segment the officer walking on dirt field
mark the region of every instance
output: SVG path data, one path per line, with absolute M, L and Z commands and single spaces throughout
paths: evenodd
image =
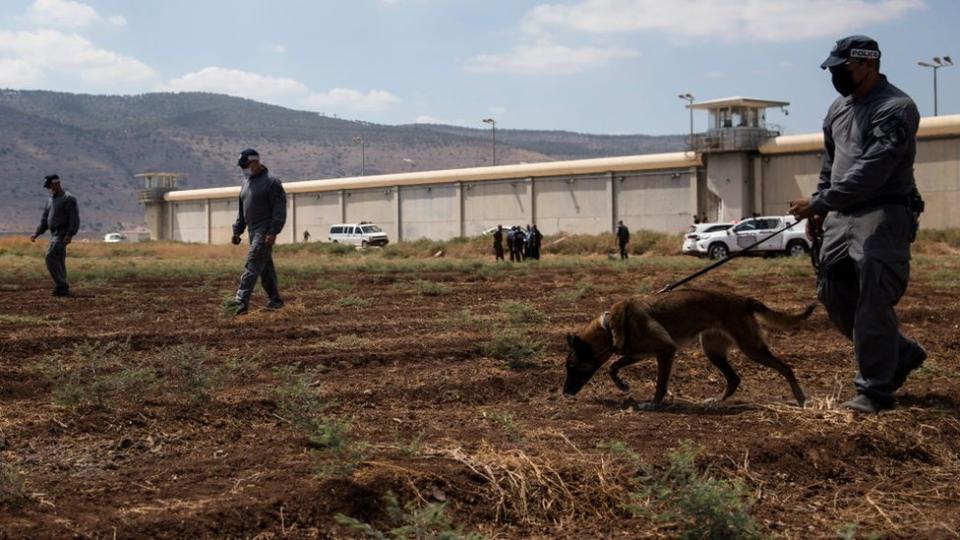
M 858 396 L 842 404 L 845 408 L 871 413 L 895 407 L 894 394 L 905 382 L 910 372 L 921 366 L 927 356 L 923 348 L 899 331 L 894 307 L 906 290 L 909 277 L 910 245 L 915 236 L 923 203 L 916 188 L 913 171 L 919 115 L 913 100 L 879 73 L 881 55 L 877 42 L 865 36 L 852 36 L 839 40 L 820 68 L 829 69 L 835 89 L 841 94 L 829 108 L 823 126 L 825 149 L 817 192 L 810 198 L 792 202 L 790 212 L 799 218 L 809 218 L 807 229 L 812 238 L 822 238 L 816 292 L 836 327 L 853 343 L 858 369 L 854 382 Z
M 286 217 L 286 195 L 280 181 L 270 176 L 267 167 L 261 164 L 259 155 L 255 149 L 245 149 L 240 155 L 238 163 L 246 177 L 242 184 L 239 200 L 238 216 L 233 228 L 232 244 L 236 245 L 241 242 L 240 236 L 247 228 L 250 245 L 239 287 L 233 300 L 226 304 L 237 316 L 248 311 L 250 298 L 258 278 L 269 297 L 268 309 L 281 309 L 284 303 L 279 293 L 276 271 L 272 257 L 272 248 L 285 223 Z
M 49 191 L 51 195 L 45 206 L 40 223 L 35 232 L 30 238 L 32 243 L 49 229 L 51 233 L 51 238 L 46 253 L 45 261 L 48 270 L 55 284 L 52 296 L 69 296 L 69 286 L 66 273 L 66 248 L 78 231 L 80 224 L 78 205 L 76 198 L 62 188 L 60 177 L 54 173 L 45 177 L 43 187 Z
M 622 220 L 619 220 L 616 230 L 616 237 L 618 242 L 619 254 L 621 260 L 627 259 L 628 255 L 626 247 L 629 241 L 630 236 L 629 229 L 624 224 Z

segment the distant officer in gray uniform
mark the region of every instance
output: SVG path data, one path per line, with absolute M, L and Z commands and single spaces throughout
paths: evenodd
M 875 40 L 862 36 L 852 36 L 839 40 L 821 67 L 830 70 L 834 87 L 842 95 L 831 104 L 823 124 L 825 148 L 818 187 L 812 198 L 792 202 L 790 212 L 799 218 L 808 218 L 808 233 L 815 238 L 822 237 L 817 286 L 818 295 L 838 329 L 853 342 L 858 371 L 854 381 L 858 396 L 841 406 L 863 412 L 874 412 L 895 407 L 894 392 L 904 384 L 910 372 L 921 366 L 927 353 L 914 341 L 900 333 L 894 307 L 906 290 L 909 277 L 910 245 L 915 235 L 922 204 L 913 175 L 919 114 L 913 100 L 879 73 L 880 51 Z
M 45 206 L 40 223 L 35 232 L 29 239 L 33 242 L 49 229 L 51 233 L 51 238 L 46 253 L 45 261 L 48 270 L 55 284 L 52 296 L 69 296 L 69 284 L 67 280 L 65 260 L 66 256 L 66 248 L 78 231 L 80 224 L 78 204 L 74 196 L 62 189 L 60 177 L 54 173 L 45 177 L 43 187 L 50 191 L 51 195 Z
M 236 245 L 241 242 L 240 235 L 248 228 L 250 245 L 245 266 L 235 298 L 227 305 L 238 315 L 248 311 L 250 298 L 258 278 L 269 297 L 268 309 L 280 309 L 285 305 L 279 293 L 276 271 L 272 258 L 272 248 L 285 223 L 286 215 L 286 195 L 280 181 L 270 176 L 267 167 L 261 164 L 258 152 L 253 149 L 245 149 L 240 155 L 238 163 L 246 177 L 242 184 L 239 200 L 238 216 L 233 228 L 232 244 Z

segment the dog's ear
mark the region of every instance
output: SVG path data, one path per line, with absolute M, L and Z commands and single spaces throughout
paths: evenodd
M 566 335 L 566 339 L 569 347 L 574 348 L 576 341 L 576 336 L 573 334 L 569 333 Z
M 625 343 L 625 335 L 627 318 L 630 302 L 625 300 L 617 303 L 612 306 L 609 313 L 609 327 L 612 339 L 613 350 L 623 355 L 623 350 Z

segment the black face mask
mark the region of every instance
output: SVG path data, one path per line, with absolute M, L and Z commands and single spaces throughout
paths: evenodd
M 847 70 L 843 65 L 835 69 L 831 69 L 832 83 L 837 92 L 846 97 L 850 95 L 858 88 L 859 84 L 854 81 L 851 71 Z

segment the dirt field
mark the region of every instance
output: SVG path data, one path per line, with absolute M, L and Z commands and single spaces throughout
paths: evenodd
M 156 258 L 118 252 L 108 260 L 72 259 L 76 298 L 52 299 L 37 254 L 0 256 L 0 346 L 0 538 L 343 538 L 363 535 L 333 519 L 338 512 L 387 530 L 406 518 L 414 529 L 459 529 L 493 538 L 619 538 L 678 537 L 694 512 L 662 489 L 648 489 L 657 478 L 676 495 L 693 485 L 705 506 L 746 503 L 759 535 L 790 538 L 882 537 L 947 538 L 960 533 L 960 331 L 960 259 L 955 255 L 926 256 L 915 262 L 914 280 L 898 311 L 903 327 L 927 348 L 931 359 L 903 388 L 897 410 L 865 418 L 834 408 L 852 394 L 852 350 L 820 311 L 796 330 L 769 332 L 772 350 L 792 365 L 811 400 L 805 408 L 795 406 L 783 378 L 734 354 L 732 361 L 744 380 L 737 394 L 724 405 L 700 404 L 721 390 L 722 378 L 696 349 L 683 350 L 674 369 L 668 406 L 659 412 L 636 412 L 630 405 L 653 395 L 654 361 L 624 370 L 632 390 L 621 394 L 602 371 L 573 401 L 560 396 L 566 334 L 628 294 L 648 294 L 704 263 L 679 257 L 636 257 L 628 263 L 560 258 L 507 269 L 485 260 L 323 264 L 303 254 L 279 255 L 278 266 L 287 308 L 266 312 L 261 289 L 250 314 L 236 319 L 221 314 L 220 302 L 232 292 L 241 268 L 240 254 L 205 253 L 206 259 L 160 267 Z M 736 260 L 696 285 L 756 296 L 772 307 L 794 311 L 814 300 L 811 272 L 803 260 Z M 444 520 L 417 510 L 444 502 Z M 406 508 L 391 513 L 383 496 L 390 493 Z M 693 459 L 685 474 L 670 476 L 684 456 Z M 732 503 L 715 492 L 739 493 Z

